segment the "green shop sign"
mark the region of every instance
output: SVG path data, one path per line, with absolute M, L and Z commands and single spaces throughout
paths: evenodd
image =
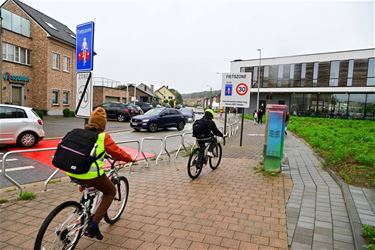
M 28 77 L 24 76 L 16 75 L 11 75 L 11 74 L 7 72 L 3 74 L 3 79 L 7 81 L 11 81 L 24 82 L 26 83 L 30 81 Z

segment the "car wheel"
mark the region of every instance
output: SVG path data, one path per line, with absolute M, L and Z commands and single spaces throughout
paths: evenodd
M 158 129 L 158 125 L 154 122 L 155 123 L 151 123 L 148 128 L 149 131 L 152 132 L 156 132 Z
M 125 116 L 121 114 L 120 113 L 117 117 L 117 121 L 122 122 L 126 121 L 125 120 Z
M 177 128 L 179 131 L 183 130 L 185 125 L 185 123 L 181 121 L 181 122 L 178 123 Z
M 28 131 L 20 134 L 17 140 L 17 144 L 18 144 L 23 147 L 31 147 L 35 145 L 38 141 L 37 140 L 37 135 L 33 132 Z

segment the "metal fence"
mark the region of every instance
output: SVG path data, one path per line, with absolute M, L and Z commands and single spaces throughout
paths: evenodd
M 177 134 L 169 135 L 162 137 L 147 137 L 137 140 L 131 140 L 121 141 L 115 142 L 120 145 L 127 144 L 137 144 L 137 154 L 133 157 L 137 160 L 138 157 L 141 153 L 143 157 L 140 161 L 144 160 L 146 164 L 146 167 L 149 167 L 149 158 L 145 156 L 144 148 L 145 142 L 150 141 L 160 141 L 160 150 L 157 156 L 156 155 L 155 165 L 157 165 L 164 151 L 168 158 L 169 163 L 171 159 L 171 154 L 173 150 L 168 150 L 168 140 L 171 138 L 180 137 L 180 141 L 175 154 L 175 158 L 177 158 L 180 151 L 183 149 L 187 152 L 189 152 L 188 147 L 186 143 L 186 136 L 192 135 L 192 132 L 184 132 Z M 3 176 L 19 189 L 21 195 L 23 190 L 23 189 L 20 183 L 19 183 L 8 175 L 6 172 L 6 160 L 10 154 L 11 155 L 21 153 L 37 152 L 46 151 L 52 151 L 56 150 L 56 147 L 52 147 L 50 148 L 37 149 L 23 150 L 11 151 L 4 154 L 2 158 L 2 172 Z M 227 125 L 228 137 L 231 137 L 237 133 L 239 125 L 239 119 L 233 121 Z M 46 192 L 48 184 L 56 175 L 60 170 L 56 169 L 46 180 L 43 186 L 43 190 Z M 190 153 L 196 146 L 196 141 L 191 146 Z M 133 163 L 129 163 L 129 172 L 131 173 Z M 219 129 L 223 131 L 225 127 L 221 126 Z

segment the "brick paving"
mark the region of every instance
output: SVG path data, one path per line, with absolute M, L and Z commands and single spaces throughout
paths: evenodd
M 101 229 L 105 238 L 101 242 L 82 237 L 78 245 L 77 249 L 233 249 L 288 249 L 285 206 L 285 199 L 288 195 L 284 193 L 285 179 L 281 176 L 274 177 L 264 176 L 253 169 L 258 165 L 259 151 L 256 145 L 249 149 L 253 155 L 245 156 L 239 154 L 236 144 L 228 145 L 224 148 L 224 152 L 228 152 L 217 170 L 213 171 L 206 165 L 199 178 L 193 181 L 188 177 L 186 168 L 187 158 L 180 158 L 169 164 L 163 160 L 159 166 L 146 168 L 141 165 L 134 167 L 135 172 L 130 175 L 126 172 L 130 185 L 129 199 L 125 212 L 120 220 L 114 225 L 101 224 Z M 51 185 L 48 193 L 38 192 L 36 200 L 28 201 L 11 201 L 0 206 L 0 249 L 31 249 L 38 229 L 43 220 L 52 209 L 61 202 L 72 199 L 78 201 L 79 195 L 76 186 L 64 180 Z M 41 186 L 28 187 L 28 191 L 34 191 L 41 190 Z M 249 135 L 245 140 L 248 145 L 253 144 L 252 139 Z M 7 195 L 17 195 L 14 191 L 5 193 Z M 0 196 L 5 194 L 4 189 Z
M 312 151 L 303 141 L 289 133 L 285 141 L 285 148 L 284 152 L 287 156 L 289 163 L 289 171 L 293 181 L 293 189 L 286 208 L 287 217 L 288 239 L 288 243 L 291 249 L 354 249 L 353 235 L 344 199 L 340 187 L 329 174 L 329 173 L 323 170 L 321 164 Z

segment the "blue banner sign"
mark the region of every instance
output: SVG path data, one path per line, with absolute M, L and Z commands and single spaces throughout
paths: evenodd
M 284 119 L 283 112 L 281 111 L 269 111 L 268 125 L 267 136 L 267 140 L 266 155 L 269 156 L 281 157 L 282 145 L 282 141 L 284 134 L 284 128 L 283 130 L 284 124 Z
M 87 72 L 93 70 L 94 42 L 94 22 L 89 22 L 83 24 L 77 25 L 76 32 L 76 72 Z
M 233 89 L 233 85 L 231 83 L 227 83 L 226 85 L 225 83 L 225 96 L 232 96 Z

